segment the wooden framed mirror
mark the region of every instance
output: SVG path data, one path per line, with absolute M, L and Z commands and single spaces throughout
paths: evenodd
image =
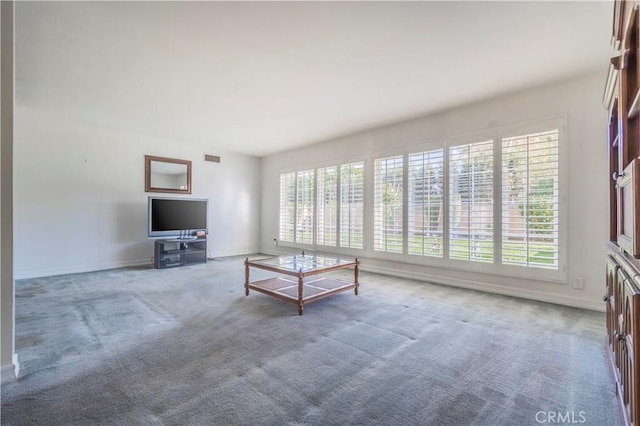
M 191 161 L 153 156 L 145 155 L 145 192 L 179 193 L 186 194 L 191 194 Z

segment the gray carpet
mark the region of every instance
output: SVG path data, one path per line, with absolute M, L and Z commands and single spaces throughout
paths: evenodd
M 172 270 L 126 269 L 19 281 L 16 285 L 16 343 L 22 369 L 20 380 L 2 387 L 2 425 L 53 425 L 128 424 L 199 425 L 539 425 L 549 413 L 570 414 L 589 425 L 618 425 L 620 420 L 604 348 L 605 331 L 604 314 L 362 272 L 359 297 L 349 292 L 307 305 L 303 316 L 298 316 L 296 306 L 256 292 L 244 297 L 244 269 L 240 258 L 231 258 Z M 252 278 L 271 276 L 265 271 L 252 271 Z M 351 277 L 351 271 L 338 271 L 338 276 Z

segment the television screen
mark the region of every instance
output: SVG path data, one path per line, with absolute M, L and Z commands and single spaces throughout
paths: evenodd
M 148 234 L 150 238 L 183 238 L 195 236 L 198 231 L 207 231 L 207 214 L 208 200 L 204 199 L 169 198 L 149 197 L 148 208 Z

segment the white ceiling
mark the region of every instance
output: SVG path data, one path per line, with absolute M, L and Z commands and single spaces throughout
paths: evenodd
M 613 7 L 610 1 L 582 2 L 471 2 L 16 2 L 16 103 L 26 107 L 54 107 L 69 114 L 152 136 L 201 145 L 208 153 L 217 154 L 217 149 L 261 156 L 485 99 L 580 74 L 602 71 L 604 80 L 609 56 L 613 53 L 609 45 Z

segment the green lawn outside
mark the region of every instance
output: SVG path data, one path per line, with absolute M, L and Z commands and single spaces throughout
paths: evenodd
M 526 242 L 518 241 L 504 241 L 503 246 L 502 261 L 506 264 L 519 265 L 526 262 L 530 265 L 539 265 L 545 267 L 553 266 L 556 262 L 555 255 L 555 248 L 551 245 L 540 243 L 529 243 L 528 253 Z M 469 253 L 470 242 L 465 239 L 452 239 L 450 246 L 450 258 L 458 260 L 471 260 L 483 262 L 493 262 L 493 242 L 488 240 L 477 240 L 475 244 L 475 250 Z M 408 253 L 414 255 L 420 255 L 436 257 L 443 257 L 443 245 L 442 238 L 438 237 L 413 235 L 409 237 L 408 248 Z M 386 246 L 402 253 L 402 235 L 387 235 L 386 240 Z
M 541 243 L 528 243 L 528 251 L 526 241 L 517 241 L 507 240 L 503 242 L 502 263 L 509 265 L 519 265 L 526 264 L 531 266 L 550 267 L 557 266 L 556 249 L 553 245 Z M 475 250 L 469 250 L 469 241 L 465 239 L 452 239 L 450 246 L 449 258 L 457 260 L 469 260 L 489 263 L 493 261 L 493 242 L 489 240 L 476 240 L 475 245 Z M 442 238 L 435 236 L 424 236 L 414 235 L 409 237 L 407 254 L 443 258 L 443 247 Z M 403 250 L 402 235 L 387 235 L 385 240 L 375 246 L 377 251 L 387 251 L 401 254 Z M 363 241 L 363 234 L 351 234 L 351 247 L 362 247 Z M 337 234 L 326 232 L 325 239 L 335 241 Z

